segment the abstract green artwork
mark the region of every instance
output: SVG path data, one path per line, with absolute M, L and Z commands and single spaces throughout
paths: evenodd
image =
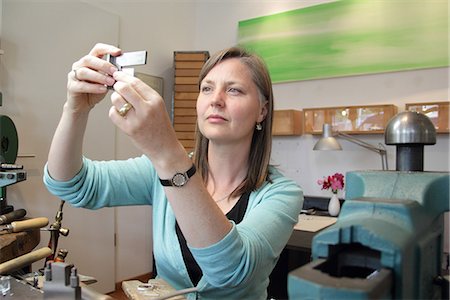
M 238 28 L 238 44 L 261 55 L 267 63 L 273 82 L 283 82 L 356 75 L 449 66 L 449 47 L 448 0 L 342 0 L 308 7 L 277 14 L 240 21 Z

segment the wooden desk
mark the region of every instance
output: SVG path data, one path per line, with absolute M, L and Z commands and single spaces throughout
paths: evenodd
M 315 234 L 321 230 L 314 232 L 303 230 L 302 231 L 301 227 L 295 229 L 290 238 L 287 244 L 286 248 L 294 250 L 297 250 L 309 252 L 311 251 L 312 240 Z M 324 197 L 312 196 L 304 196 L 303 209 L 314 209 L 318 212 L 314 216 L 328 216 L 327 210 L 329 198 Z M 341 207 L 344 202 L 344 199 L 340 199 Z
M 315 235 L 322 230 L 330 226 L 336 222 L 337 218 L 326 216 L 318 216 L 314 215 L 308 216 L 303 214 L 299 216 L 299 222 L 295 228 L 285 248 L 309 252 L 311 251 L 312 240 Z
M 40 241 L 40 229 L 34 229 L 26 231 L 15 233 L 0 233 L 0 263 L 2 263 L 17 257 L 28 253 L 34 249 L 38 245 Z
M 307 252 L 311 252 L 312 240 L 314 236 L 317 232 L 312 232 L 295 229 L 294 230 L 286 246 L 287 249 L 301 251 Z

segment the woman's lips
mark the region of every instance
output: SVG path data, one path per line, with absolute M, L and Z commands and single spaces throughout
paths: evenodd
M 221 122 L 226 121 L 226 119 L 220 115 L 218 115 L 214 114 L 207 117 L 208 121 L 213 122 Z

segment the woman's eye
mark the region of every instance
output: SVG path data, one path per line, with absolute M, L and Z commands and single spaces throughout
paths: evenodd
M 236 88 L 229 88 L 228 91 L 230 94 L 236 95 L 241 93 L 241 90 L 240 90 Z
M 202 86 L 201 89 L 202 92 L 205 93 L 212 91 L 210 90 L 212 89 L 208 86 Z

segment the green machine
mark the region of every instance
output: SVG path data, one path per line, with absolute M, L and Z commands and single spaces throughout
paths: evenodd
M 386 145 L 397 145 L 397 161 L 396 171 L 356 171 L 346 173 L 346 198 L 337 222 L 332 226 L 320 232 L 314 237 L 312 245 L 312 262 L 291 272 L 288 277 L 288 293 L 290 299 L 448 299 L 448 279 L 442 276 L 444 222 L 443 213 L 449 211 L 449 199 L 450 177 L 448 172 L 423 172 L 423 145 L 435 144 L 435 128 L 427 117 L 418 113 L 406 112 L 397 115 L 388 124 L 385 134 Z
M 9 117 L 4 115 L 0 115 L 0 214 L 5 214 L 13 211 L 13 207 L 7 204 L 6 191 L 6 187 L 24 180 L 26 180 L 26 172 L 22 170 L 23 166 L 15 164 L 18 151 L 18 137 L 15 125 Z

